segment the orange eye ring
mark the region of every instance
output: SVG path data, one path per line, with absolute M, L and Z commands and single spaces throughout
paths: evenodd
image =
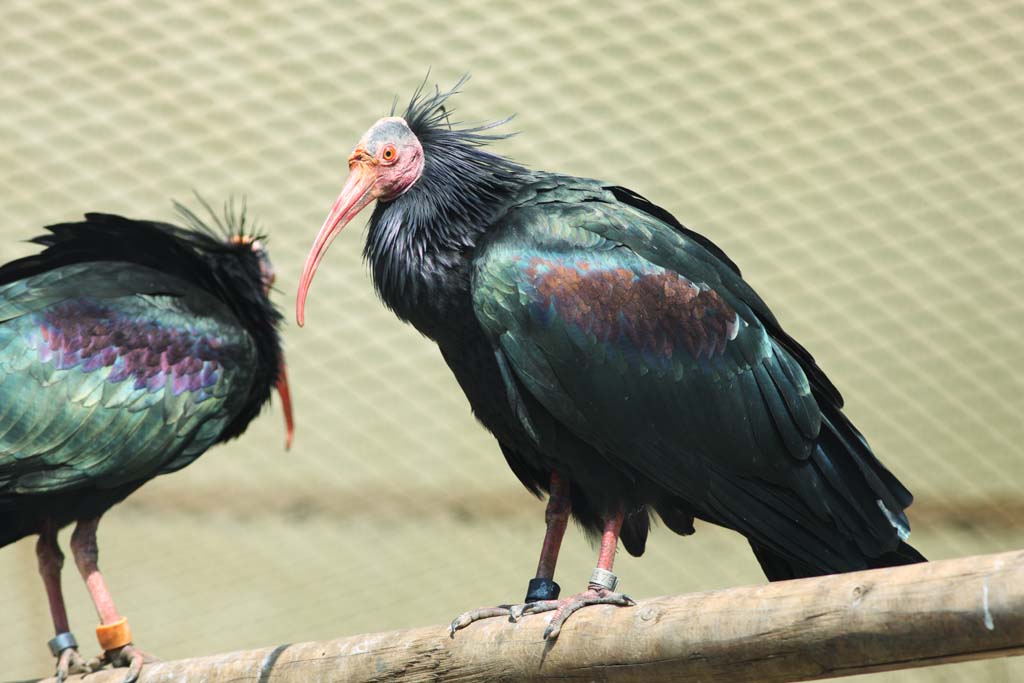
M 381 161 L 386 164 L 394 163 L 397 159 L 398 153 L 394 145 L 388 144 L 383 147 L 380 155 Z

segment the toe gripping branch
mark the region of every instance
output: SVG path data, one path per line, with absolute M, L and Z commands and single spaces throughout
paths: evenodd
M 110 624 L 101 624 L 96 627 L 96 636 L 101 648 L 105 652 L 116 650 L 130 644 L 132 641 L 131 631 L 126 616 Z
M 75 638 L 71 632 L 61 632 L 47 642 L 47 646 L 54 657 L 59 657 L 64 650 L 71 648 L 77 649 L 78 644 Z
M 524 602 L 529 603 L 551 600 L 557 600 L 560 593 L 560 587 L 553 579 L 537 577 L 530 580 L 528 586 L 528 590 Z

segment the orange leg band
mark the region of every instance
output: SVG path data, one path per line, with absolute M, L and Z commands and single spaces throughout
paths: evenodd
M 103 651 L 110 651 L 115 650 L 131 643 L 132 639 L 130 628 L 126 617 L 123 617 L 119 620 L 109 624 L 101 624 L 96 627 L 96 634 L 99 644 Z

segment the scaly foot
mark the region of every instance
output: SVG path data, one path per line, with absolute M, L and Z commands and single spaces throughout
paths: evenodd
M 450 637 L 454 638 L 456 632 L 479 620 L 496 617 L 506 616 L 510 622 L 517 622 L 522 616 L 541 613 L 554 610 L 551 621 L 542 636 L 546 639 L 553 639 L 557 637 L 564 622 L 573 613 L 579 609 L 589 605 L 608 604 L 620 606 L 632 606 L 636 603 L 625 594 L 614 592 L 605 588 L 591 585 L 587 590 L 565 599 L 541 600 L 512 605 L 508 604 L 470 610 L 456 617 L 449 626 Z
M 530 580 L 524 603 L 500 605 L 467 611 L 454 619 L 449 626 L 450 636 L 454 638 L 456 631 L 466 627 L 475 621 L 487 618 L 502 616 L 508 616 L 510 622 L 516 622 L 527 607 L 535 602 L 555 599 L 559 596 L 560 587 L 551 578 L 537 577 Z
M 78 651 L 76 647 L 69 647 L 59 652 L 56 674 L 58 683 L 62 683 L 69 675 L 81 673 L 91 673 L 92 669 Z
M 607 604 L 619 606 L 632 606 L 636 604 L 631 598 L 624 594 L 611 591 L 605 588 L 592 586 L 587 590 L 565 599 L 541 601 L 526 604 L 522 610 L 513 613 L 514 618 L 523 615 L 536 614 L 554 610 L 551 621 L 543 634 L 544 639 L 556 639 L 562 626 L 569 616 L 582 607 L 592 605 Z
M 452 621 L 449 627 L 450 638 L 454 638 L 457 631 L 466 627 L 477 620 L 502 616 L 507 616 L 509 620 L 514 622 L 517 608 L 524 608 L 526 604 L 518 605 L 505 604 L 492 607 L 479 608 L 462 613 Z
M 59 633 L 47 643 L 51 652 L 57 659 L 57 666 L 56 675 L 58 683 L 62 683 L 70 674 L 85 673 L 90 673 L 92 670 L 78 651 L 78 644 L 72 633 L 64 631 Z
M 132 643 L 119 648 L 105 652 L 98 657 L 92 659 L 88 664 L 95 671 L 108 664 L 113 668 L 129 668 L 122 683 L 134 683 L 140 674 L 143 664 L 155 662 L 160 660 L 135 647 Z

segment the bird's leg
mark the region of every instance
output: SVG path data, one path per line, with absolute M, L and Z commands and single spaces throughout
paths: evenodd
M 560 548 L 571 511 L 571 500 L 569 494 L 569 484 L 556 473 L 552 473 L 549 491 L 549 499 L 546 511 L 546 532 L 542 547 L 535 578 L 530 581 L 524 604 L 513 607 L 511 611 L 514 619 L 519 617 L 528 605 L 537 602 L 557 599 L 561 589 L 553 579 Z
M 98 517 L 79 521 L 71 537 L 71 550 L 80 573 L 86 584 L 100 620 L 100 624 L 96 630 L 97 638 L 104 652 L 97 660 L 98 667 L 107 662 L 113 666 L 129 668 L 123 683 L 131 683 L 136 680 L 144 662 L 155 660 L 134 646 L 126 618 L 119 614 L 98 567 L 98 547 L 96 539 L 96 531 L 99 521 Z
M 554 610 L 551 620 L 543 635 L 545 639 L 556 639 L 561 628 L 567 618 L 577 610 L 588 605 L 609 604 L 620 606 L 631 606 L 636 603 L 626 595 L 614 592 L 618 580 L 612 570 L 619 537 L 625 514 L 620 510 L 616 515 L 606 521 L 602 536 L 601 544 L 597 566 L 592 574 L 587 590 L 563 600 L 554 599 L 532 602 L 525 607 L 522 614 L 532 614 Z
M 70 674 L 91 672 L 90 668 L 78 652 L 76 640 L 70 630 L 61 585 L 61 572 L 65 558 L 57 542 L 57 525 L 51 520 L 45 520 L 41 526 L 36 548 L 39 569 L 47 595 L 56 636 L 48 642 L 51 652 L 58 660 L 56 676 L 60 683 Z
M 549 497 L 545 513 L 546 531 L 535 578 L 530 581 L 525 602 L 517 605 L 502 605 L 472 610 L 459 615 L 450 625 L 450 634 L 454 637 L 455 632 L 477 620 L 499 616 L 509 616 L 510 620 L 516 620 L 530 604 L 535 602 L 556 599 L 560 590 L 558 584 L 553 581 L 554 572 L 561 544 L 571 511 L 571 503 L 569 495 L 569 483 L 557 474 L 552 472 L 549 489 Z

